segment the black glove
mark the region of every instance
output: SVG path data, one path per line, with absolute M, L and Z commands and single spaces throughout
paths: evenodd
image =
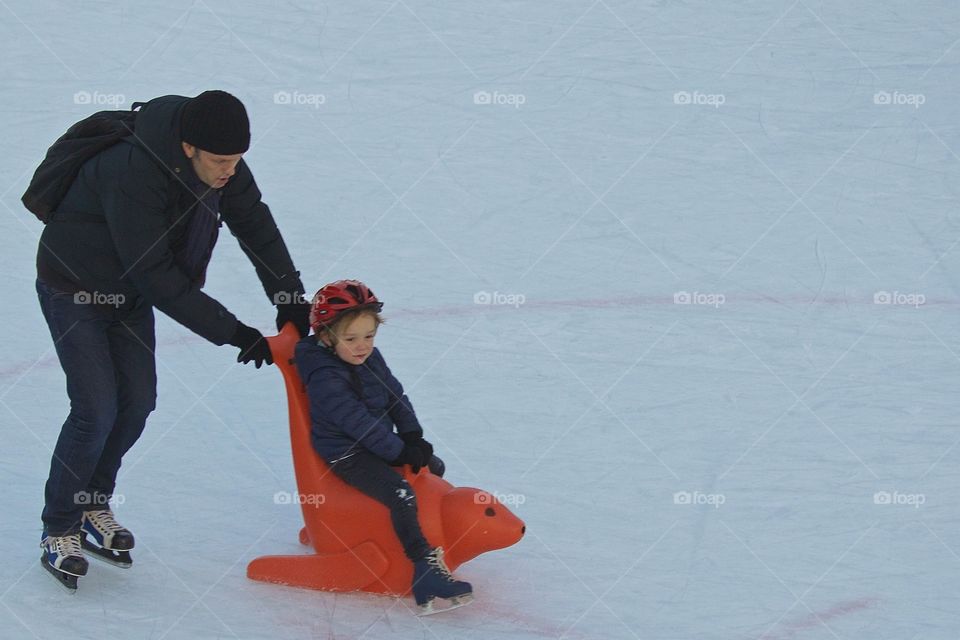
M 310 304 L 302 301 L 302 293 L 295 296 L 291 302 L 286 302 L 277 304 L 277 312 L 276 323 L 278 331 L 281 331 L 286 323 L 290 322 L 294 324 L 301 337 L 307 336 L 310 329 L 309 316 L 311 308 Z
M 425 463 L 429 464 L 434 452 L 433 445 L 423 438 L 422 432 L 418 431 L 399 434 L 401 438 L 404 441 L 405 445 L 412 446 L 420 449 L 424 457 Z
M 241 349 L 236 361 L 245 364 L 253 361 L 258 370 L 264 362 L 269 365 L 273 364 L 273 359 L 268 342 L 259 331 L 238 321 L 234 334 L 228 343 Z
M 399 456 L 389 464 L 393 466 L 401 466 L 405 464 L 409 464 L 413 473 L 418 473 L 422 467 L 426 466 L 427 460 L 424 459 L 422 451 L 416 446 L 405 445 Z

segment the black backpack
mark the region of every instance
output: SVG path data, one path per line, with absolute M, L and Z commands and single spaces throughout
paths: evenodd
M 136 102 L 132 105 L 130 110 L 100 111 L 72 125 L 48 150 L 44 159 L 38 167 L 21 199 L 25 207 L 45 223 L 49 221 L 51 213 L 59 206 L 86 161 L 134 133 L 137 110 L 143 103 Z

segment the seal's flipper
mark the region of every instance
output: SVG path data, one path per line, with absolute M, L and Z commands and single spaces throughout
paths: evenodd
M 257 558 L 250 562 L 247 568 L 247 576 L 252 579 L 285 585 L 332 591 L 358 591 L 380 579 L 385 573 L 389 565 L 388 559 L 375 543 L 367 541 L 354 548 L 337 554 L 310 554 L 306 555 L 266 556 Z

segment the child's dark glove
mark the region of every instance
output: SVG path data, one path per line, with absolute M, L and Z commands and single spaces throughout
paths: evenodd
M 428 459 L 425 459 L 421 450 L 416 446 L 405 445 L 398 457 L 390 463 L 393 466 L 401 466 L 406 464 L 410 465 L 411 469 L 414 474 L 418 473 L 422 467 L 426 466 Z
M 412 446 L 419 448 L 423 454 L 425 462 L 429 462 L 434 453 L 434 449 L 431 443 L 430 443 L 423 438 L 423 433 L 418 431 L 399 434 L 401 438 L 404 441 L 405 445 Z
M 240 353 L 237 358 L 238 362 L 245 364 L 253 361 L 258 369 L 264 362 L 269 365 L 273 363 L 272 354 L 268 343 L 259 331 L 238 321 L 234 334 L 228 343 L 240 349 Z

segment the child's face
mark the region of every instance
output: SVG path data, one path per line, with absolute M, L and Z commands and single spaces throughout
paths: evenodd
M 365 314 L 357 317 L 344 326 L 340 328 L 337 342 L 334 348 L 336 355 L 346 362 L 353 365 L 360 365 L 367 359 L 372 352 L 377 329 L 374 317 L 370 315 Z M 323 341 L 327 343 L 325 336 Z

